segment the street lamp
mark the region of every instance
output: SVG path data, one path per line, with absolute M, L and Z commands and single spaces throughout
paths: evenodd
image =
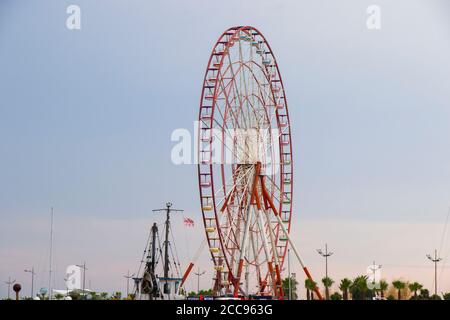
M 7 282 L 6 280 L 5 282 L 8 286 L 8 299 L 10 299 L 10 293 L 11 285 L 15 283 L 17 281 L 15 280 L 11 281 L 11 277 L 9 277 Z
M 317 251 L 321 256 L 325 258 L 325 267 L 326 271 L 325 275 L 327 279 L 328 277 L 328 257 L 330 257 L 333 253 L 334 252 L 329 252 L 328 249 L 327 244 L 325 244 L 325 251 L 320 250 L 322 249 L 317 249 Z
M 82 269 L 83 269 L 83 281 L 82 290 L 84 298 L 86 298 L 85 288 L 86 274 L 86 270 L 87 270 L 86 266 L 86 262 L 84 262 L 83 265 L 75 265 L 78 267 Z
M 443 259 L 439 258 L 438 258 L 437 254 L 437 250 L 435 248 L 434 254 L 434 258 L 429 254 L 427 254 L 427 258 L 434 263 L 435 267 L 435 282 L 434 280 L 435 288 L 435 295 L 437 295 L 437 263 Z
M 128 269 L 127 273 L 128 274 L 123 276 L 127 279 L 127 291 L 126 289 L 127 295 L 127 299 L 129 295 L 129 284 L 130 278 L 131 280 L 134 276 L 134 274 L 130 275 L 130 273 Z
M 31 298 L 33 298 L 34 292 L 34 277 L 36 274 L 34 271 L 34 267 L 32 267 L 31 270 L 29 270 L 25 269 L 24 272 L 29 273 L 31 273 Z
M 204 271 L 200 273 L 200 268 L 198 268 L 198 272 L 193 274 L 197 275 L 197 294 L 199 294 L 199 289 L 200 275 L 201 277 L 204 273 L 205 274 L 206 271 Z

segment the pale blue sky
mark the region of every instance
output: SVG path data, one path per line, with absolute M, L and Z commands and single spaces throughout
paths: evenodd
M 170 200 L 198 221 L 200 216 L 195 166 L 175 166 L 170 163 L 171 133 L 176 128 L 192 128 L 197 112 L 202 79 L 210 50 L 222 31 L 233 25 L 253 25 L 262 31 L 274 49 L 284 80 L 290 109 L 296 169 L 295 184 L 295 223 L 300 226 L 308 221 L 378 223 L 386 225 L 433 224 L 437 230 L 423 232 L 434 236 L 428 244 L 438 246 L 439 222 L 443 224 L 450 200 L 450 4 L 445 0 L 244 1 L 61 1 L 4 1 L 0 3 L 0 234 L 0 281 L 11 275 L 22 280 L 24 264 L 40 264 L 44 270 L 46 260 L 35 255 L 46 250 L 46 226 L 50 206 L 55 206 L 59 223 L 99 221 L 105 225 L 119 221 L 151 221 L 150 210 Z M 140 239 L 126 241 L 141 232 L 144 242 L 146 230 L 121 230 L 121 248 L 111 247 L 111 242 L 97 242 L 94 235 L 78 230 L 67 237 L 68 226 L 58 233 L 61 266 L 84 259 L 97 260 L 97 273 L 101 273 L 102 263 L 120 251 L 129 253 L 107 267 L 118 275 L 135 265 L 141 253 Z M 376 3 L 382 8 L 382 30 L 369 32 L 366 27 L 366 7 Z M 80 5 L 82 13 L 82 30 L 72 31 L 65 28 L 66 8 L 70 4 Z M 352 235 L 347 232 L 330 240 L 327 234 L 303 250 L 311 252 L 325 241 L 333 242 L 344 251 Z M 98 285 L 106 290 L 119 289 L 123 280 L 119 278 L 100 280 Z M 92 239 L 92 251 L 62 252 Z M 412 250 L 418 246 L 411 238 L 404 242 Z M 424 252 L 419 252 L 420 260 L 425 265 Z M 2 284 L 0 297 L 7 292 Z M 362 261 L 372 261 L 372 257 L 363 257 Z

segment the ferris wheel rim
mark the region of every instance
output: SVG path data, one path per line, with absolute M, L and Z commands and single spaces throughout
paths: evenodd
M 223 47 L 225 53 L 229 49 L 232 37 L 238 34 L 242 31 L 256 32 L 257 35 L 262 38 L 269 51 L 273 61 L 283 97 L 283 102 L 288 130 L 287 137 L 288 144 L 281 145 L 281 136 L 278 137 L 280 141 L 279 147 L 280 157 L 280 182 L 283 181 L 284 167 L 284 160 L 282 159 L 286 154 L 289 161 L 290 175 L 291 179 L 289 188 L 291 199 L 292 200 L 293 188 L 293 173 L 292 142 L 288 106 L 284 86 L 277 62 L 270 46 L 266 39 L 260 31 L 253 27 L 247 26 L 233 27 L 225 30 L 216 42 L 209 57 L 208 65 L 205 72 L 200 101 L 198 137 L 198 144 L 200 144 L 201 134 L 202 129 L 200 125 L 202 121 L 203 103 L 205 99 L 205 89 L 209 89 L 208 80 L 208 74 L 211 69 L 213 58 L 218 55 L 216 51 L 219 45 L 224 45 L 223 41 L 224 37 L 228 39 Z M 216 204 L 213 163 L 202 163 L 202 159 L 200 156 L 200 149 L 199 147 L 198 162 L 198 179 L 202 209 L 203 223 L 208 244 L 210 248 L 211 256 L 215 265 L 218 265 L 218 259 L 211 250 L 213 248 L 208 230 L 208 222 L 212 218 L 205 213 L 204 200 L 204 194 L 205 184 L 203 180 L 203 176 L 209 175 L 210 185 L 207 187 L 210 191 L 212 208 L 214 212 L 215 225 L 217 229 L 221 223 L 217 223 L 220 219 L 218 211 L 218 204 Z M 234 272 L 230 269 L 229 261 L 224 246 L 224 240 L 221 232 L 218 232 L 219 241 L 224 258 L 230 272 Z M 292 210 L 292 201 L 290 203 L 287 218 L 287 229 L 289 233 L 291 228 Z M 221 177 L 224 191 L 227 185 L 223 180 L 225 176 L 224 171 L 225 164 L 221 163 Z M 211 107 L 211 120 L 215 115 L 216 101 L 213 100 Z M 283 265 L 287 249 L 287 242 L 281 255 L 281 267 Z M 276 109 L 276 117 L 277 129 L 281 128 L 279 111 Z M 221 70 L 226 53 L 222 54 L 219 65 L 217 69 Z M 214 96 L 217 92 L 218 80 L 214 86 Z M 280 199 L 279 208 L 280 215 L 283 207 Z M 271 83 L 270 92 L 274 94 Z M 285 186 L 281 184 L 282 190 Z

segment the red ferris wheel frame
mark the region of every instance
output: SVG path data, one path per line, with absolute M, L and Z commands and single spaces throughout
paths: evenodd
M 248 294 L 243 288 L 242 281 L 244 259 L 247 265 L 254 266 L 257 274 L 258 290 L 256 294 L 270 294 L 282 298 L 281 272 L 287 251 L 290 230 L 292 213 L 293 173 L 291 131 L 286 96 L 279 68 L 271 48 L 263 35 L 255 28 L 248 26 L 231 27 L 221 35 L 213 47 L 204 76 L 198 120 L 198 178 L 204 228 L 216 274 L 214 287 L 215 291 L 225 290 L 225 293 Z M 231 61 L 227 68 L 224 67 L 226 58 L 230 59 L 230 48 L 243 39 L 250 46 L 256 47 L 260 52 L 259 72 L 263 74 L 269 95 L 267 104 L 272 104 L 274 117 L 263 115 L 270 125 L 271 119 L 276 130 L 278 146 L 270 146 L 273 153 L 277 147 L 279 160 L 271 168 L 277 172 L 272 182 L 261 173 L 261 162 L 256 162 L 252 166 L 236 164 L 231 165 L 232 181 L 236 183 L 238 172 L 245 170 L 252 171 L 253 178 L 245 192 L 241 193 L 248 207 L 252 206 L 258 212 L 265 210 L 267 219 L 265 224 L 261 219 L 254 218 L 253 225 L 259 225 L 263 240 L 258 246 L 253 239 L 253 260 L 245 257 L 244 250 L 250 251 L 249 237 L 252 233 L 250 215 L 244 218 L 248 220 L 244 227 L 233 225 L 234 218 L 230 216 L 244 212 L 244 208 L 239 206 L 238 213 L 229 208 L 233 190 L 226 191 L 227 186 L 226 177 L 227 167 L 223 155 L 219 164 L 213 161 L 214 128 L 218 126 L 224 130 L 229 119 L 239 126 L 239 114 L 244 115 L 242 101 L 233 100 L 235 104 L 240 105 L 240 109 L 236 110 L 238 117 L 226 111 L 230 104 L 223 82 L 228 81 L 229 86 L 238 81 L 234 72 L 227 79 L 226 74 L 234 65 Z M 267 267 L 263 272 L 258 257 L 260 252 L 265 251 Z M 221 95 L 225 97 L 227 107 L 221 110 L 218 103 Z M 226 210 L 229 215 L 227 224 L 220 221 Z M 221 183 L 223 188 L 215 188 L 215 174 Z M 308 277 L 311 277 L 295 249 L 295 251 Z M 252 81 L 262 86 L 251 71 Z M 240 61 L 242 68 L 248 67 L 248 62 Z M 270 241 L 265 240 L 267 231 L 270 237 Z M 234 234 L 234 242 L 229 235 L 227 239 L 226 235 Z M 268 251 L 269 241 L 272 246 Z M 227 139 L 223 133 L 222 140 Z M 222 123 L 218 121 L 220 115 Z M 217 193 L 223 194 L 220 198 Z

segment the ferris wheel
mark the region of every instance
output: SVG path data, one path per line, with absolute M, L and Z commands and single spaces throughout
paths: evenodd
M 204 78 L 199 110 L 197 147 L 200 199 L 207 242 L 215 270 L 214 289 L 218 294 L 283 296 L 281 274 L 289 242 L 293 246 L 289 234 L 291 227 L 293 191 L 293 165 L 291 131 L 286 96 L 280 72 L 273 52 L 263 35 L 254 27 L 244 26 L 230 28 L 223 33 L 215 44 L 209 59 Z M 293 248 L 307 276 L 311 276 L 301 260 L 297 250 Z

